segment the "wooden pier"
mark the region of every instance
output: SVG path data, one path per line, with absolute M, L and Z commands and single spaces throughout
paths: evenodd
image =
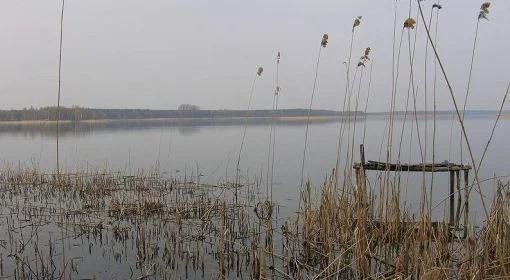
M 356 171 L 357 176 L 356 177 L 358 186 L 364 186 L 366 178 L 365 171 L 380 171 L 403 172 L 425 172 L 429 173 L 434 172 L 444 173 L 449 172 L 450 176 L 449 183 L 449 225 L 458 228 L 460 216 L 460 212 L 462 203 L 461 190 L 461 179 L 460 173 L 463 172 L 464 194 L 464 227 L 466 227 L 468 223 L 469 205 L 469 172 L 472 168 L 471 166 L 446 162 L 438 163 L 424 163 L 414 164 L 396 163 L 398 164 L 373 161 L 365 162 L 364 146 L 360 144 L 360 153 L 361 163 L 355 163 L 353 167 Z M 457 210 L 455 207 L 455 189 L 457 189 L 458 195 Z

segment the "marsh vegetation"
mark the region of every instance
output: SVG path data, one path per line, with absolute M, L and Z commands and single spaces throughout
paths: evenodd
M 61 64 L 65 1 L 61 9 L 58 99 L 56 108 L 2 112 L 3 117 L 18 121 L 25 118 L 57 120 L 45 134 L 56 136 L 55 158 L 56 168 L 41 167 L 42 147 L 38 163 L 4 163 L 0 173 L 0 278 L 25 279 L 237 279 L 504 279 L 510 277 L 510 187 L 506 175 L 489 177 L 482 167 L 499 165 L 488 164 L 486 155 L 493 143 L 510 87 L 502 89 L 503 98 L 488 127 L 490 132 L 471 139 L 466 105 L 469 101 L 471 83 L 476 77 L 472 66 L 476 62 L 479 31 L 489 16 L 490 2 L 482 3 L 474 18 L 476 24 L 465 95 L 462 100 L 454 89 L 438 48 L 439 17 L 442 4 L 409 0 L 409 12 L 404 15 L 397 13 L 401 2 L 395 1 L 392 45 L 391 88 L 388 92 L 389 107 L 384 115 L 375 114 L 375 125 L 382 133 L 371 132 L 367 110 L 371 99 L 373 72 L 379 54 L 369 46 L 358 47 L 357 36 L 362 31 L 364 18 L 357 15 L 346 29 L 350 34 L 347 58 L 343 63 L 345 78 L 341 112 L 313 110 L 314 100 L 320 93 L 321 62 L 326 59 L 331 37 L 327 33 L 317 38 L 311 90 L 305 109 L 281 111 L 280 95 L 286 93 L 280 84 L 280 65 L 287 59 L 283 51 L 274 54 L 275 82 L 271 110 L 253 110 L 253 98 L 260 93 L 257 87 L 260 80 L 268 78 L 263 67 L 254 67 L 247 88 L 246 109 L 237 111 L 212 111 L 186 106 L 176 111 L 105 110 L 61 108 Z M 62 122 L 82 120 L 84 114 L 90 114 L 84 119 L 121 118 L 127 116 L 213 119 L 189 125 L 195 129 L 204 125 L 240 126 L 231 134 L 220 132 L 215 139 L 207 138 L 202 146 L 210 153 L 215 152 L 214 144 L 229 142 L 231 163 L 224 166 L 226 174 L 216 180 L 207 180 L 198 166 L 166 174 L 161 164 L 162 131 L 160 136 L 155 168 L 132 168 L 129 149 L 129 167 L 116 169 L 112 168 L 71 168 L 64 166 L 61 150 L 69 133 L 94 133 L 99 128 L 93 124 Z M 257 137 L 258 147 L 250 153 L 259 157 L 265 165 L 251 174 L 247 167 L 251 124 L 261 124 L 263 137 Z M 320 147 L 332 158 L 311 161 L 313 141 L 331 136 L 333 130 L 333 145 Z M 298 166 L 286 188 L 279 189 L 278 179 L 284 171 L 278 168 L 279 159 L 288 165 L 292 159 Z M 437 112 L 438 83 L 442 83 L 452 105 L 451 114 Z M 328 166 L 321 171 L 321 181 L 311 179 L 308 171 L 317 161 Z M 296 124 L 300 137 L 283 137 L 285 120 Z M 331 126 L 316 135 L 312 130 L 314 121 L 323 117 L 332 117 L 323 121 Z M 450 172 L 450 193 L 438 189 L 444 182 L 437 172 Z M 0 133 L 27 133 L 24 128 L 6 123 Z M 175 126 L 175 122 L 168 120 L 152 120 L 155 127 Z M 147 129 L 147 122 L 130 121 L 127 126 Z M 134 144 L 146 145 L 158 137 L 143 137 Z M 300 146 L 284 156 L 279 156 L 288 145 Z M 397 99 L 405 100 L 405 111 L 397 110 Z M 365 162 L 365 147 L 370 143 L 370 158 Z M 408 190 L 415 194 L 413 202 L 406 200 Z M 213 118 L 240 118 L 236 123 Z M 193 146 L 183 154 L 187 157 L 199 147 Z M 439 119 L 449 127 L 439 132 Z M 414 179 L 409 179 L 408 171 L 418 172 Z M 473 217 L 472 206 L 478 207 L 477 218 Z M 488 194 L 484 189 L 488 184 L 494 190 Z M 112 121 L 102 126 L 117 128 Z M 465 172 L 461 186 L 460 170 Z M 449 216 L 445 205 L 450 201 Z M 108 148 L 116 149 L 121 141 Z

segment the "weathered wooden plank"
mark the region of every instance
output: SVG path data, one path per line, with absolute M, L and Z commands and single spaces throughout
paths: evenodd
M 372 161 L 368 161 L 368 163 L 362 165 L 365 170 L 392 171 L 419 172 L 446 172 L 466 170 L 470 170 L 472 166 L 466 165 L 462 165 L 451 163 L 439 163 L 431 164 L 433 163 L 419 164 L 396 164 Z M 353 167 L 357 169 L 361 168 L 361 163 L 355 163 Z

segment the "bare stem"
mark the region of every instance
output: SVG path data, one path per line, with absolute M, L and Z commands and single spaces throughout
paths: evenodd
M 485 202 L 482 191 L 478 173 L 478 169 L 476 163 L 467 134 L 466 129 L 455 98 L 452 87 L 447 75 L 444 67 L 437 51 L 436 47 L 432 41 L 432 38 L 429 30 L 426 24 L 421 6 L 420 0 L 417 0 L 418 5 L 421 17 L 424 23 L 428 38 L 431 45 L 434 51 L 435 56 L 439 65 L 448 87 L 450 95 L 452 99 L 454 105 L 458 120 L 461 126 L 463 136 L 465 139 L 468 150 L 473 168 L 475 172 L 475 177 L 482 204 L 487 220 L 489 219 L 489 214 Z
M 63 28 L 64 16 L 65 4 L 65 0 L 62 0 L 61 12 L 60 23 L 60 27 L 59 48 L 59 52 L 58 75 L 58 81 L 57 104 L 57 124 L 56 147 L 56 159 L 57 175 L 60 175 L 59 146 L 60 123 L 61 114 L 60 110 L 61 90 L 61 85 L 62 63 L 62 57 L 63 35 Z
M 319 67 L 322 48 L 322 46 L 320 46 L 317 58 L 315 72 L 314 80 L 311 97 L 310 99 L 308 112 L 305 132 L 304 143 L 302 162 L 301 170 L 300 189 L 302 190 L 304 182 L 304 170 L 306 158 L 306 154 L 308 142 L 308 137 L 310 118 L 313 102 L 313 101 L 315 94 Z

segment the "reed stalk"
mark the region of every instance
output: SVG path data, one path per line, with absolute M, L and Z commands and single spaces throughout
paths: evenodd
M 57 101 L 57 124 L 56 147 L 56 161 L 57 175 L 60 175 L 60 163 L 59 146 L 60 124 L 61 113 L 60 111 L 61 91 L 61 87 L 62 81 L 61 83 L 62 67 L 62 57 L 63 35 L 64 12 L 65 10 L 65 0 L 62 0 L 60 20 L 60 25 L 59 48 L 58 71 L 58 78 Z
M 322 38 L 321 45 L 320 45 L 317 57 L 315 69 L 314 80 L 313 84 L 312 91 L 308 108 L 307 118 L 305 132 L 303 152 L 301 168 L 300 188 L 301 192 L 303 187 L 304 181 L 304 173 L 306 157 L 306 153 L 308 144 L 308 137 L 310 118 L 314 97 L 316 92 L 316 88 L 319 68 L 322 49 L 326 47 L 328 43 L 328 35 L 324 34 Z
M 271 197 L 271 201 L 273 201 L 273 196 L 274 174 L 275 155 L 276 135 L 276 127 L 273 127 L 273 139 L 272 144 L 271 175 L 270 186 L 271 194 L 270 199 Z M 280 91 L 281 90 L 279 82 L 279 68 L 281 56 L 279 51 L 277 55 L 276 68 L 276 83 L 275 94 L 276 98 L 275 105 L 275 113 L 277 113 L 278 112 Z
M 475 59 L 477 46 L 479 30 L 480 22 L 482 19 L 486 19 L 486 15 L 483 14 L 485 11 L 482 9 L 480 12 L 476 22 L 476 24 L 474 36 L 472 50 L 471 55 L 471 59 L 469 69 L 468 79 L 467 81 L 466 92 L 462 109 L 462 119 L 464 122 L 465 118 L 465 113 L 469 95 L 471 87 L 472 76 L 473 72 L 474 61 Z M 461 163 L 463 160 L 463 141 L 461 137 L 460 150 Z M 488 9 L 487 12 L 488 14 Z M 482 7 L 483 8 L 483 4 Z
M 250 116 L 246 116 L 245 121 L 245 126 L 244 124 L 243 132 L 237 159 L 236 167 L 235 186 L 234 185 L 235 191 L 235 199 L 237 202 L 237 189 L 239 188 L 240 184 L 239 171 L 240 173 L 240 164 L 242 152 L 244 145 L 245 142 L 248 123 L 248 117 Z M 250 91 L 249 98 L 247 106 L 248 113 L 251 109 L 251 105 L 255 87 L 256 82 L 258 77 L 262 76 L 263 68 L 259 67 L 256 72 L 254 76 Z
M 364 126 L 363 131 L 362 144 L 365 145 L 366 132 L 367 124 L 367 118 L 366 113 L 367 115 L 368 106 L 370 98 L 372 81 L 373 63 L 374 65 L 373 58 L 370 63 L 369 81 L 368 86 L 367 94 L 365 102 L 364 115 L 365 113 Z
M 489 138 L 486 143 L 481 157 L 478 164 L 478 169 L 480 169 L 484 160 L 490 144 L 492 142 L 494 134 L 502 114 L 503 108 L 506 102 L 510 89 L 510 83 L 509 83 L 506 90 L 505 94 L 500 104 L 500 107 L 498 112 L 497 117 L 491 130 L 491 132 Z
M 484 211 L 486 217 L 489 218 L 489 213 L 487 209 L 481 186 L 476 163 L 467 134 L 466 129 L 455 98 L 451 84 L 449 80 L 442 62 L 437 51 L 436 47 L 432 41 L 430 31 L 424 23 L 428 39 L 434 51 L 435 56 L 447 84 L 451 99 L 452 99 L 457 117 L 462 129 L 462 133 L 466 143 L 473 168 L 475 172 L 475 177 L 477 185 L 478 190 Z M 417 0 L 421 18 L 425 24 L 425 19 L 423 13 L 421 5 L 420 0 Z
M 354 40 L 355 30 L 361 23 L 362 16 L 355 17 L 351 31 L 351 34 L 348 59 L 347 63 L 344 62 L 346 66 L 346 83 L 343 101 L 341 119 L 339 128 L 339 132 L 337 148 L 337 154 L 335 166 L 335 175 L 334 188 L 337 192 L 338 184 L 338 179 L 340 159 L 343 142 L 343 138 L 345 119 L 346 115 L 345 114 L 346 102 L 350 89 L 350 72 L 352 57 L 352 53 Z M 344 186 L 345 184 L 345 168 L 344 170 Z
M 434 60 L 434 68 L 433 91 L 433 123 L 432 146 L 432 170 L 434 170 L 435 163 L 436 127 L 437 99 L 436 101 L 437 95 L 437 62 L 438 61 Z M 435 33 L 434 42 L 436 46 L 438 45 L 437 40 L 438 36 L 439 10 L 443 8 L 438 0 L 437 4 L 433 4 L 432 10 L 436 7 L 436 12 Z M 434 181 L 434 172 L 432 172 L 431 177 L 429 199 L 429 216 L 433 215 L 431 212 L 432 206 L 433 195 Z M 429 31 L 432 21 L 432 16 L 429 25 Z M 428 39 L 427 42 L 427 56 L 428 58 Z
M 393 139 L 395 111 L 396 96 L 397 92 L 397 88 L 399 76 L 401 51 L 402 47 L 403 37 L 405 28 L 402 26 L 396 62 L 396 68 L 394 59 L 392 63 L 393 65 L 392 77 L 393 76 L 391 96 L 390 105 L 390 116 L 388 128 L 388 132 L 386 152 L 386 159 L 387 167 L 384 173 L 383 184 L 380 197 L 384 199 L 389 197 L 389 187 L 390 183 L 389 168 L 389 164 L 391 163 L 392 157 Z M 396 33 L 397 4 L 395 2 L 395 16 L 394 33 Z M 383 213 L 383 209 L 385 204 L 381 204 L 380 212 Z M 386 193 L 383 191 L 386 190 Z
M 266 199 L 269 199 L 269 193 L 270 191 L 270 201 L 272 201 L 273 193 L 274 171 L 275 154 L 276 130 L 274 121 L 276 117 L 278 110 L 278 103 L 280 90 L 279 81 L 279 65 L 281 56 L 279 51 L 276 57 L 276 84 L 275 91 L 273 94 L 272 115 L 271 118 L 270 131 L 268 149 L 267 169 L 266 180 Z

